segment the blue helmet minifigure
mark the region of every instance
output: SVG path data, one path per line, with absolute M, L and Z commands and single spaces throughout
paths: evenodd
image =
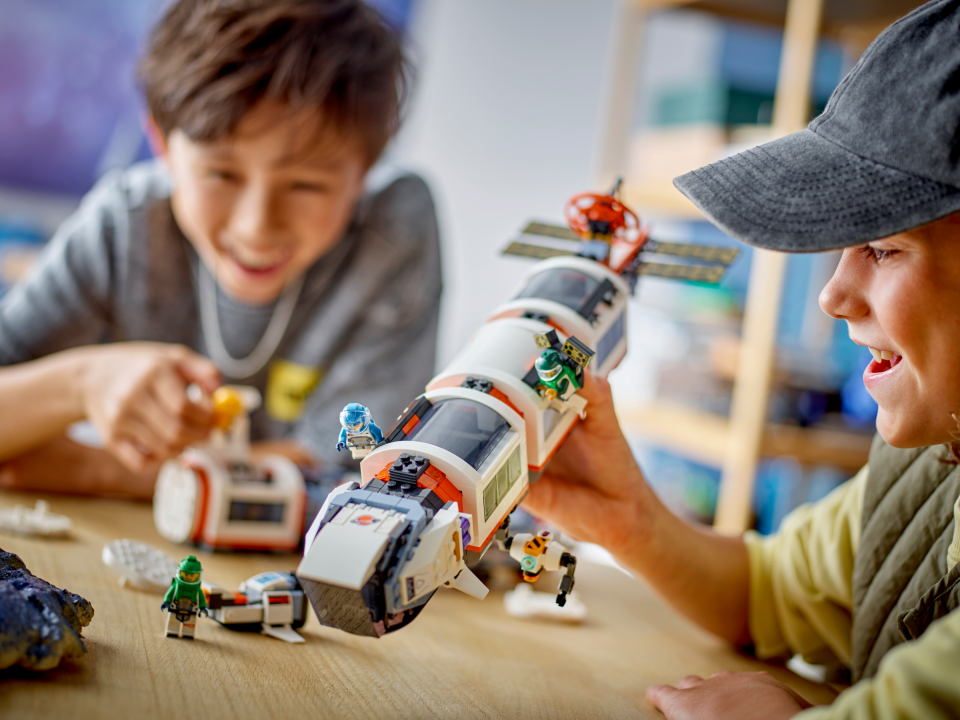
M 369 409 L 358 403 L 348 403 L 340 413 L 340 421 L 343 429 L 352 434 L 356 434 L 364 432 L 372 421 L 372 417 Z
M 358 403 L 348 403 L 340 414 L 340 422 L 342 426 L 337 446 L 338 452 L 345 448 L 349 448 L 354 459 L 361 459 L 371 452 L 383 439 L 382 431 L 373 421 L 370 411 L 364 406 Z

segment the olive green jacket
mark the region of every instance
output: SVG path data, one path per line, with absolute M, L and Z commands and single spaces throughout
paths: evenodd
M 774 657 L 800 653 L 810 662 L 848 667 L 856 684 L 842 694 L 832 706 L 805 711 L 799 718 L 945 717 L 960 714 L 960 613 L 951 612 L 960 604 L 960 536 L 956 517 L 960 516 L 960 467 L 945 462 L 942 447 L 902 450 L 889 447 L 878 437 L 874 442 L 867 468 L 819 503 L 800 507 L 784 520 L 780 533 L 770 538 L 747 534 L 751 576 L 750 627 L 758 657 Z

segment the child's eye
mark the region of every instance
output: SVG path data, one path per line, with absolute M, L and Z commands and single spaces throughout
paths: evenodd
M 207 172 L 209 178 L 226 182 L 235 182 L 238 180 L 238 176 L 232 172 L 224 170 L 216 170 L 212 169 Z
M 293 190 L 310 192 L 321 193 L 327 191 L 327 186 L 319 183 L 303 182 L 295 182 L 292 186 Z
M 895 250 L 885 250 L 868 245 L 860 247 L 860 251 L 865 255 L 872 258 L 879 263 L 883 261 L 898 252 Z

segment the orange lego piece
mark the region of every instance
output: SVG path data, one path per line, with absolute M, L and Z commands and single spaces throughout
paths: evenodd
M 538 556 L 544 552 L 548 541 L 544 537 L 537 536 L 526 542 L 524 546 L 524 551 L 529 555 L 534 556 Z
M 402 431 L 405 435 L 409 435 L 410 431 L 420 422 L 420 418 L 416 415 L 415 415 L 403 426 Z
M 462 492 L 455 487 L 442 471 L 431 464 L 418 481 L 418 487 L 423 487 L 431 489 L 445 502 L 453 501 L 457 504 L 459 511 L 463 512 Z
M 417 482 L 418 487 L 431 489 L 445 502 L 452 501 L 456 503 L 460 511 L 463 511 L 462 493 L 447 477 L 443 472 L 431 464 Z M 389 482 L 389 470 L 394 463 L 390 462 L 373 478 L 385 482 Z
M 523 414 L 508 398 L 503 392 L 494 387 L 490 392 L 490 396 L 499 400 L 508 406 L 522 418 L 523 418 Z

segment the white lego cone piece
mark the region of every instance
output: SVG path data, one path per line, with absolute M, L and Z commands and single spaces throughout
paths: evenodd
M 473 597 L 482 601 L 490 591 L 483 583 L 468 567 L 464 567 L 456 577 L 448 581 L 447 585 Z
M 264 623 L 262 626 L 262 634 L 293 644 L 304 643 L 305 639 L 300 635 L 289 625 L 271 625 Z

